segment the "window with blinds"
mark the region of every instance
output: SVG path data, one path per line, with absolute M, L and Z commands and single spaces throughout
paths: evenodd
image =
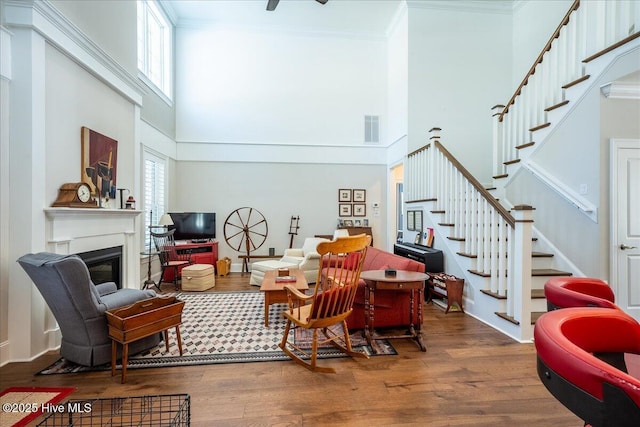
M 145 213 L 144 220 L 145 228 L 144 247 L 148 248 L 150 243 L 149 226 L 153 225 L 157 225 L 160 218 L 166 211 L 166 190 L 165 159 L 156 156 L 151 153 L 145 152 L 144 169 L 144 199 Z

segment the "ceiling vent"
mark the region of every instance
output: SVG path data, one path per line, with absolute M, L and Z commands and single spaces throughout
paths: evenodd
M 375 143 L 379 143 L 379 116 L 369 115 L 365 115 L 364 125 L 365 127 L 364 136 L 365 134 L 364 142 L 371 144 Z

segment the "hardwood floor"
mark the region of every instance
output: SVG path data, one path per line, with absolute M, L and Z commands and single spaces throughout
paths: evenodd
M 423 332 L 427 351 L 422 353 L 410 340 L 393 340 L 399 355 L 356 359 L 346 358 L 320 361 L 337 369 L 337 374 L 312 373 L 292 362 L 271 362 L 128 370 L 126 384 L 120 384 L 120 375 L 111 377 L 109 372 L 37 376 L 36 372 L 58 359 L 58 352 L 52 352 L 27 363 L 11 363 L 0 368 L 0 391 L 12 386 L 77 387 L 71 398 L 98 398 L 181 393 L 191 395 L 191 426 L 311 426 L 330 425 L 353 426 L 386 425 L 444 426 L 583 426 L 582 422 L 553 398 L 537 378 L 535 349 L 532 344 L 519 344 L 470 316 L 456 312 L 445 315 L 442 309 L 428 303 L 425 307 Z M 217 278 L 215 291 L 258 290 L 248 284 L 248 275 L 233 273 L 225 278 Z M 163 284 L 163 291 L 172 291 L 172 285 Z

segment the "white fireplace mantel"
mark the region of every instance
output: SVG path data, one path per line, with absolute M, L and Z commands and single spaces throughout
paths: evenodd
M 123 246 L 123 287 L 139 287 L 140 267 L 139 250 L 140 244 L 136 236 L 136 225 L 137 217 L 143 212 L 138 210 L 87 208 L 45 208 L 44 210 L 47 220 L 47 241 L 48 251 L 61 254 L 73 254 L 119 246 Z

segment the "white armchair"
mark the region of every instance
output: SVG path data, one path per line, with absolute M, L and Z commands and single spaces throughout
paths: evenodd
M 282 258 L 278 261 L 271 260 L 255 262 L 251 264 L 251 271 L 250 284 L 260 286 L 265 272 L 271 270 L 281 268 L 298 268 L 303 270 L 308 283 L 315 283 L 318 272 L 320 257 L 317 251 L 317 247 L 320 242 L 329 240 L 322 238 L 306 238 L 302 248 L 296 248 L 286 249 Z

